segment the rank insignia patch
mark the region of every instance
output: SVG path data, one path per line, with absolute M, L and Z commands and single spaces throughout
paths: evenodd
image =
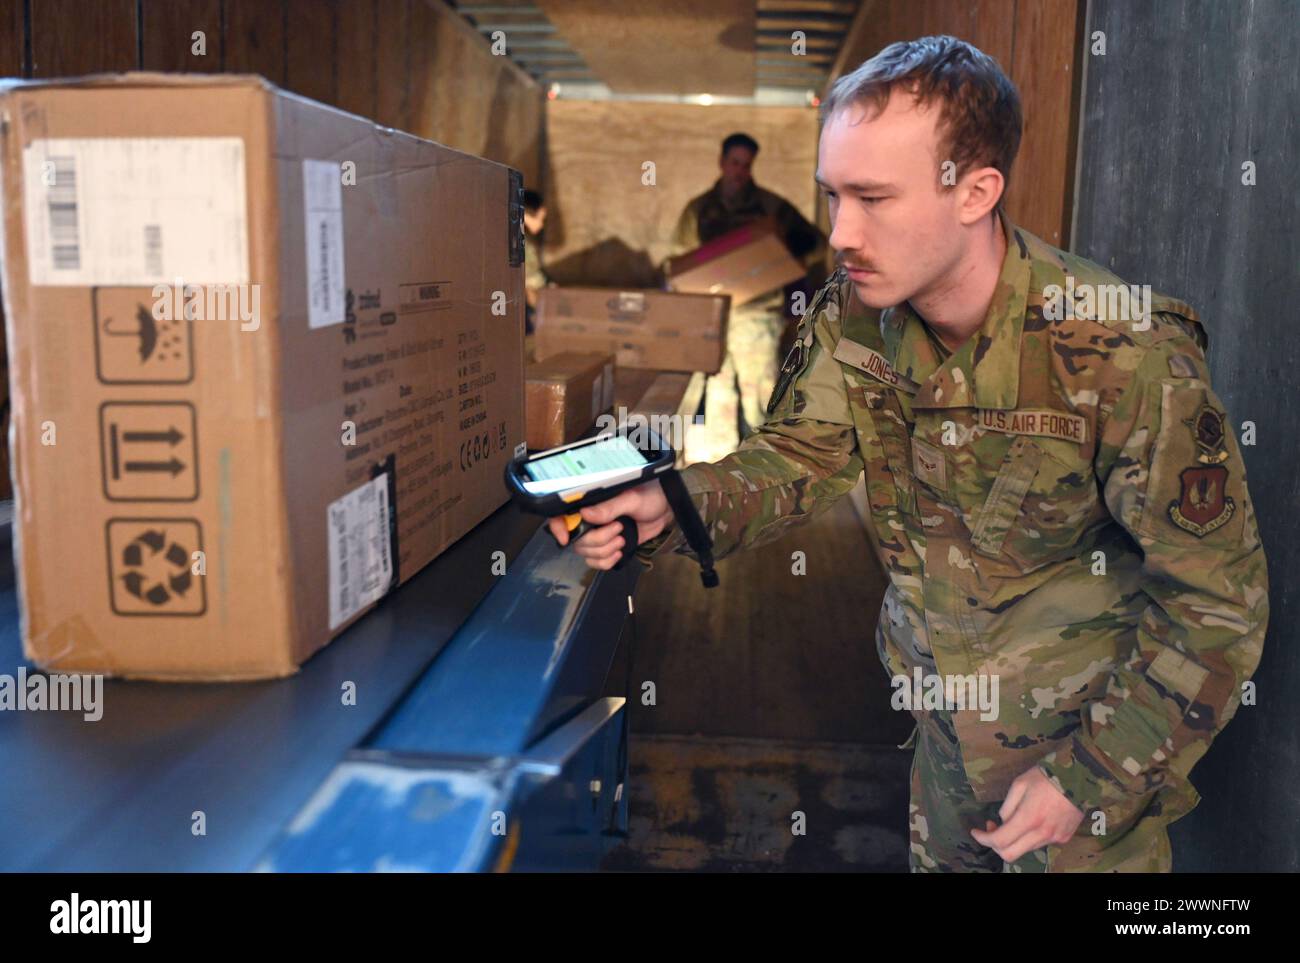
M 1222 464 L 1230 456 L 1225 444 L 1224 414 L 1208 405 L 1202 405 L 1193 418 L 1183 422 L 1191 428 L 1197 448 L 1197 461 L 1202 464 L 1184 469 L 1180 473 L 1181 497 L 1168 505 L 1169 516 L 1175 524 L 1198 537 L 1203 537 L 1227 523 L 1235 512 L 1235 501 L 1226 495 L 1229 472 Z
M 921 481 L 939 491 L 946 491 L 946 459 L 939 449 L 915 437 L 912 442 L 913 464 L 913 473 Z

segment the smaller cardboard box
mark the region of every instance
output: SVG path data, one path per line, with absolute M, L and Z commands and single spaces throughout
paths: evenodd
M 548 287 L 540 293 L 535 334 L 537 360 L 544 360 L 565 351 L 600 352 L 613 354 L 619 367 L 660 370 L 717 372 L 724 360 L 730 299 L 727 295 L 680 294 L 653 290 Z
M 602 414 L 611 411 L 614 398 L 614 359 L 612 355 L 599 353 L 564 352 L 542 361 L 529 364 L 526 373 L 526 440 L 529 450 L 550 449 L 577 440 Z
M 775 222 L 765 218 L 739 228 L 710 241 L 695 250 L 669 260 L 665 268 L 670 289 L 678 292 L 708 294 L 726 293 L 731 296 L 733 306 L 746 303 L 801 279 L 806 275 L 806 268 L 791 255 L 777 232 Z

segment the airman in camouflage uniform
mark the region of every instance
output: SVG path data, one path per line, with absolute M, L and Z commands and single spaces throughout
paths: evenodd
M 894 43 L 832 85 L 823 101 L 818 180 L 825 192 L 840 269 L 810 303 L 759 430 L 723 459 L 684 470 L 684 486 L 712 534 L 715 557 L 765 543 L 823 511 L 865 477 L 875 552 L 889 580 L 874 639 L 880 657 L 915 722 L 910 829 L 913 870 L 1093 871 L 1170 869 L 1168 825 L 1198 804 L 1188 773 L 1242 704 L 1243 686 L 1258 666 L 1268 615 L 1266 566 L 1240 451 L 1208 377 L 1205 330 L 1189 305 L 1128 287 L 1103 268 L 1050 246 L 1007 220 L 1001 204 L 1023 126 L 1017 90 L 992 58 L 958 38 L 941 36 Z M 637 520 L 640 556 L 686 548 L 661 485 L 653 481 L 581 511 L 591 530 L 574 547 L 595 568 L 610 569 L 625 550 L 620 514 Z M 554 519 L 550 529 L 563 545 L 567 530 Z
M 710 445 L 687 456 L 711 458 L 732 450 L 738 441 L 737 407 L 751 430 L 764 420 L 763 404 L 774 386 L 778 365 L 778 346 L 787 322 L 784 292 L 779 289 L 743 304 L 733 304 L 728 321 L 726 357 L 722 368 L 707 381 L 705 422 Z M 733 135 L 724 141 L 722 158 L 723 176 L 709 189 L 689 202 L 680 216 L 672 238 L 670 255 L 680 255 L 731 231 L 763 218 L 773 219 L 779 234 L 796 257 L 812 261 L 824 251 L 821 232 L 784 198 L 755 184 L 747 172 L 755 153 L 747 145 L 755 143 L 745 135 Z
M 684 482 L 713 537 L 715 557 L 765 543 L 829 507 L 865 474 L 878 557 L 890 581 L 875 634 L 878 652 L 891 677 L 912 677 L 915 668 L 947 678 L 997 675 L 997 718 L 986 721 L 977 708 L 911 708 L 917 721 L 910 821 L 913 870 L 1101 871 L 1170 869 L 1168 825 L 1198 804 L 1187 774 L 1240 706 L 1243 685 L 1259 662 L 1268 613 L 1266 565 L 1237 442 L 1208 377 L 1203 326 L 1188 304 L 1156 294 L 1147 318 L 1109 318 L 1100 299 L 1077 295 L 1124 283 L 1097 265 L 1052 247 L 1001 217 L 1007 252 L 983 328 L 950 353 L 906 303 L 883 311 L 864 308 L 842 269 L 815 296 L 768 406 L 769 420 L 722 461 L 686 468 Z M 1036 765 L 1085 816 L 1069 843 L 1035 849 L 1008 865 L 969 835 L 993 821 L 1013 779 Z M 640 546 L 639 555 L 688 550 L 677 526 Z

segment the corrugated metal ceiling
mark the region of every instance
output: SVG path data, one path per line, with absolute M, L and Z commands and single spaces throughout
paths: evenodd
M 860 0 L 658 0 L 648 3 L 612 3 L 607 0 L 460 0 L 452 5 L 490 42 L 504 43 L 505 53 L 543 85 L 564 90 L 603 91 L 604 96 L 642 98 L 711 95 L 719 99 L 768 99 L 763 96 L 820 94 Z M 803 31 L 803 52 L 793 50 L 796 31 Z

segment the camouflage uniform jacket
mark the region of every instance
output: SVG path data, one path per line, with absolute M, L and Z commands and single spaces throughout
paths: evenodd
M 1011 781 L 1036 763 L 1079 808 L 1135 812 L 1134 797 L 1147 797 L 1172 819 L 1192 809 L 1199 799 L 1186 775 L 1241 704 L 1242 687 L 1259 662 L 1268 613 L 1266 565 L 1237 442 L 1209 382 L 1203 328 L 1189 305 L 1153 295 L 1148 321 L 1095 320 L 1110 313 L 1043 292 L 1123 283 L 1099 266 L 1054 248 L 1003 220 L 1008 250 L 983 327 L 943 360 L 908 304 L 878 312 L 861 306 L 845 273 L 838 271 L 811 302 L 770 403 L 768 422 L 724 460 L 685 469 L 684 481 L 711 532 L 717 556 L 764 543 L 822 511 L 854 487 L 865 468 L 875 548 L 890 581 L 878 621 L 877 650 L 892 676 L 909 675 L 917 665 L 945 676 L 998 675 L 998 717 L 985 722 L 975 708 L 953 712 L 967 777 L 978 801 L 1002 800 Z M 676 526 L 639 550 L 689 552 Z

